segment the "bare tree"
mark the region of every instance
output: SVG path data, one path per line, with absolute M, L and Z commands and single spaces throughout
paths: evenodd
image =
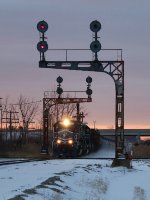
M 9 96 L 5 97 L 7 98 L 3 98 L 2 108 L 1 115 L 2 119 L 1 120 L 2 126 L 4 137 L 6 139 L 3 139 L 7 141 L 8 137 L 8 130 L 9 124 L 8 119 L 8 115 L 10 108 L 9 100 Z
M 33 102 L 33 100 L 21 95 L 20 96 L 18 100 L 18 102 L 19 110 L 22 121 L 23 129 L 26 137 L 27 131 L 28 133 L 29 126 L 33 121 L 38 111 L 39 104 L 37 103 L 39 102 Z

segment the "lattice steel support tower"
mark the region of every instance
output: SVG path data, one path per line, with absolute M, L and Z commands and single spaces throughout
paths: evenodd
M 66 69 L 69 70 L 77 70 L 86 71 L 103 72 L 107 74 L 113 78 L 115 84 L 116 94 L 116 99 L 115 120 L 115 138 L 116 144 L 115 153 L 115 157 L 119 159 L 120 155 L 124 154 L 124 62 L 122 59 L 122 49 L 101 49 L 101 45 L 98 39 L 97 32 L 101 29 L 101 25 L 99 21 L 94 21 L 90 24 L 90 28 L 91 30 L 94 34 L 94 41 L 91 43 L 90 48 L 94 55 L 93 60 L 91 61 L 68 61 L 67 54 L 69 50 L 88 50 L 86 49 L 61 49 L 59 50 L 64 50 L 66 53 L 66 60 L 62 61 L 47 61 L 44 54 L 48 50 L 48 46 L 46 42 L 44 41 L 45 37 L 45 35 L 44 37 L 45 31 L 40 31 L 46 29 L 43 27 L 48 27 L 47 23 L 44 21 L 42 21 L 38 23 L 37 27 L 38 29 L 41 33 L 41 41 L 38 43 L 37 48 L 40 53 L 40 57 L 39 66 L 41 68 Z M 121 56 L 115 60 L 99 60 L 98 57 L 98 52 L 101 50 L 117 50 L 121 51 Z M 38 28 L 41 27 L 41 29 Z M 52 49 L 55 50 L 57 49 Z

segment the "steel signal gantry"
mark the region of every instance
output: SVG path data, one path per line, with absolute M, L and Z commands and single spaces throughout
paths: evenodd
M 66 60 L 62 61 L 47 61 L 45 58 L 45 53 L 48 49 L 48 47 L 47 42 L 40 46 L 40 49 L 38 45 L 37 48 L 40 52 L 40 56 L 39 67 L 42 68 L 65 69 L 70 70 L 93 71 L 96 72 L 103 72 L 111 76 L 114 81 L 115 85 L 116 93 L 116 99 L 115 120 L 115 138 L 116 144 L 115 153 L 115 157 L 118 158 L 124 154 L 124 100 L 124 62 L 122 59 L 122 49 L 118 49 L 121 50 L 121 57 L 120 59 L 112 60 L 99 60 L 98 57 L 98 52 L 103 50 L 105 49 L 101 49 L 101 45 L 99 41 L 98 40 L 98 35 L 97 35 L 101 28 L 101 23 L 96 20 L 90 24 L 90 28 L 91 30 L 94 34 L 94 41 L 91 43 L 90 48 L 94 55 L 93 60 L 91 61 L 68 61 L 67 56 L 67 51 L 69 51 L 69 49 L 64 49 L 66 52 Z M 46 37 L 45 38 L 45 33 L 38 29 L 42 35 L 41 36 L 42 42 L 43 42 Z M 47 23 L 43 21 L 42 21 L 38 23 L 38 25 L 43 23 L 43 24 Z M 48 29 L 48 25 L 47 24 L 47 28 L 46 31 Z M 38 43 L 39 46 L 42 43 Z
M 87 84 L 88 83 L 86 91 L 70 91 L 71 92 L 76 92 L 74 93 L 83 92 L 87 92 L 85 93 L 89 96 L 86 98 L 75 98 L 69 97 L 66 98 L 62 97 L 63 90 L 61 86 L 61 84 L 63 81 L 62 77 L 59 76 L 56 80 L 58 84 L 57 89 L 57 91 L 58 97 L 52 98 L 50 93 L 51 92 L 47 91 L 44 93 L 43 104 L 43 142 L 42 146 L 41 153 L 46 154 L 44 153 L 48 154 L 49 150 L 49 126 L 51 114 L 51 108 L 54 106 L 56 106 L 57 112 L 57 121 L 59 120 L 58 117 L 58 105 L 63 104 L 72 104 L 76 103 L 77 105 L 77 120 L 79 120 L 85 116 L 82 115 L 81 117 L 79 110 L 79 104 L 81 103 L 92 102 L 92 97 L 91 99 L 92 92 L 91 88 L 90 88 L 92 80 L 92 78 L 88 76 L 86 79 Z M 64 92 L 68 92 L 68 91 L 64 91 Z

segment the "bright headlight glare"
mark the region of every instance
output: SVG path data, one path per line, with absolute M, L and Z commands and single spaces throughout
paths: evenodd
M 69 144 L 73 144 L 73 140 L 71 138 L 68 142 Z
M 70 120 L 68 119 L 64 119 L 63 124 L 63 125 L 67 127 L 68 126 L 70 125 Z
M 60 144 L 61 142 L 61 140 L 59 138 L 57 141 L 57 144 Z

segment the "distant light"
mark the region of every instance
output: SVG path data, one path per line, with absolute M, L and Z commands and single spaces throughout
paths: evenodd
M 73 140 L 71 139 L 69 140 L 68 141 L 69 144 L 73 144 Z
M 47 21 L 46 23 L 43 19 L 43 21 L 38 22 L 37 27 L 38 31 L 42 33 L 44 33 L 48 30 L 48 26 Z
M 40 41 L 37 45 L 37 49 L 38 51 L 43 53 L 47 51 L 48 49 L 48 45 L 46 41 Z
M 44 49 L 44 45 L 39 46 L 43 49 Z
M 60 144 L 61 142 L 61 140 L 59 139 L 57 139 L 57 144 Z
M 40 28 L 43 29 L 46 27 L 43 25 L 41 25 Z

